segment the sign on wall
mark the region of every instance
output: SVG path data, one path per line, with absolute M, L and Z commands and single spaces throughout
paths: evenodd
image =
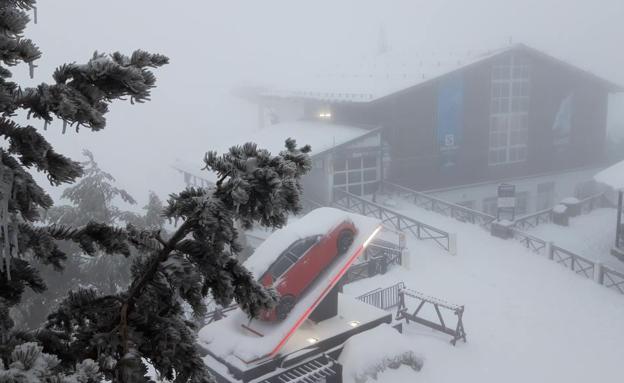
M 440 153 L 441 163 L 443 167 L 455 166 L 457 159 L 457 154 L 461 139 L 463 124 L 463 79 L 460 74 L 445 76 L 439 83 L 438 88 L 437 113 L 437 136 Z
M 511 220 L 515 219 L 516 197 L 516 189 L 515 185 L 507 184 L 502 184 L 498 186 L 497 193 L 498 198 L 497 201 L 497 219 L 505 218 L 510 215 Z

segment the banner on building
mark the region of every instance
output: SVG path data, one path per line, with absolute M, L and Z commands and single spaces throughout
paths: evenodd
M 455 166 L 457 159 L 457 154 L 461 141 L 463 122 L 463 78 L 459 75 L 450 75 L 441 79 L 438 86 L 437 119 L 437 136 L 440 153 L 441 163 L 443 167 Z
M 561 150 L 568 146 L 570 142 L 570 137 L 572 121 L 573 94 L 570 94 L 562 100 L 554 120 L 552 129 L 553 133 L 553 142 L 556 149 Z

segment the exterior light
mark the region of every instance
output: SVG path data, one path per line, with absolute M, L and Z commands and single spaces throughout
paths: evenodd
M 356 320 L 349 322 L 349 326 L 354 327 L 354 328 L 360 325 L 361 322 Z
M 318 338 L 310 337 L 312 338 L 308 338 L 307 340 L 310 344 L 314 344 L 318 342 L 319 340 Z
M 363 247 L 365 249 L 372 240 L 378 233 L 381 229 L 382 227 L 380 226 L 376 228 L 376 229 L 368 239 L 364 242 Z
M 323 111 L 318 114 L 318 117 L 322 119 L 331 119 L 332 115 L 331 112 L 327 112 Z

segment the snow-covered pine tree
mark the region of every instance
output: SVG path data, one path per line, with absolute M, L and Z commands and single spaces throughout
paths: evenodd
M 80 164 L 57 153 L 36 128 L 19 124 L 10 118 L 16 111 L 25 110 L 28 115 L 48 123 L 58 118 L 68 125 L 96 130 L 104 128 L 109 103 L 121 97 L 140 102 L 148 99 L 156 78 L 148 68 L 167 64 L 167 57 L 137 51 L 129 57 L 118 53 L 108 56 L 97 54 L 85 65 L 70 64 L 59 67 L 54 75 L 55 84 L 42 84 L 34 88 L 22 88 L 8 80 L 11 74 L 7 67 L 24 62 L 33 66 L 40 53 L 36 46 L 21 36 L 29 19 L 27 12 L 35 6 L 35 0 L 0 0 L 0 133 L 10 145 L 0 151 L 0 332 L 0 376 L 32 371 L 18 363 L 45 354 L 42 359 L 58 358 L 59 363 L 46 370 L 47 381 L 65 381 L 65 377 L 80 374 L 82 381 L 96 382 L 103 377 L 118 382 L 147 382 L 145 359 L 163 376 L 181 382 L 210 382 L 211 378 L 199 357 L 190 323 L 183 317 L 182 302 L 186 302 L 200 315 L 203 310 L 203 298 L 209 294 L 220 304 L 227 305 L 234 299 L 251 317 L 276 303 L 273 293 L 264 289 L 238 261 L 236 255 L 241 249 L 237 242 L 236 221 L 246 228 L 255 223 L 277 228 L 285 223 L 288 215 L 299 210 L 300 178 L 310 168 L 309 147 L 297 148 L 294 141 L 288 140 L 284 151 L 275 156 L 250 144 L 233 148 L 221 157 L 210 151 L 205 158 L 206 168 L 219 174 L 219 182 L 211 189 L 190 188 L 170 197 L 164 214 L 181 225 L 165 239 L 158 230 L 139 230 L 133 226 L 120 228 L 93 221 L 79 227 L 34 225 L 41 209 L 50 208 L 52 200 L 27 172 L 31 166 L 47 174 L 51 184 L 71 183 L 83 174 Z M 33 332 L 14 331 L 8 308 L 19 303 L 25 288 L 41 292 L 46 285 L 31 264 L 31 258 L 60 269 L 66 257 L 56 243 L 61 240 L 75 241 L 87 255 L 97 253 L 129 255 L 131 246 L 152 252 L 132 265 L 132 282 L 125 291 L 105 296 L 92 289 L 76 288 L 50 316 L 45 327 Z
M 35 8 L 36 0 L 0 0 L 0 134 L 6 143 L 0 147 L 0 358 L 6 368 L 10 368 L 11 354 L 28 334 L 12 332 L 13 322 L 9 315 L 9 308 L 17 304 L 26 288 L 36 291 L 45 290 L 45 283 L 30 263 L 33 258 L 53 267 L 61 268 L 66 255 L 57 247 L 56 238 L 77 241 L 86 252 L 93 253 L 98 245 L 110 252 L 118 251 L 127 252 L 127 247 L 114 239 L 117 233 L 116 229 L 102 224 L 92 223 L 77 229 L 32 225 L 39 219 L 39 211 L 52 205 L 52 199 L 34 180 L 28 171 L 32 167 L 46 174 L 51 184 L 56 185 L 72 182 L 83 174 L 80 164 L 56 152 L 35 127 L 22 125 L 13 118 L 23 111 L 28 117 L 40 120 L 44 127 L 56 119 L 63 121 L 64 129 L 69 126 L 100 130 L 106 126 L 105 116 L 111 102 L 118 99 L 128 99 L 132 102 L 143 102 L 148 100 L 156 79 L 150 69 L 165 65 L 169 60 L 164 56 L 136 50 L 130 57 L 117 52 L 109 56 L 97 53 L 85 64 L 67 64 L 58 68 L 53 75 L 53 83 L 23 88 L 11 79 L 12 74 L 9 68 L 24 63 L 29 65 L 32 77 L 36 61 L 41 55 L 37 45 L 23 36 L 30 19 L 28 13 Z
M 135 199 L 125 190 L 115 185 L 115 178 L 109 173 L 100 168 L 92 153 L 85 150 L 86 161 L 81 163 L 84 174 L 75 184 L 65 189 L 62 195 L 70 204 L 53 206 L 43 214 L 42 222 L 48 224 L 81 227 L 92 221 L 110 225 L 132 224 L 139 229 L 162 230 L 165 222 L 162 203 L 156 194 L 150 192 L 148 204 L 144 207 L 145 213 L 139 214 L 119 208 L 116 204 L 121 201 L 135 205 Z M 85 255 L 77 244 L 65 241 L 58 244 L 60 250 L 68 256 L 64 263 L 62 273 L 52 270 L 34 259 L 30 262 L 39 272 L 41 276 L 46 282 L 48 288 L 44 292 L 36 293 L 27 290 L 19 306 L 14 308 L 14 312 L 19 316 L 21 328 L 32 329 L 39 327 L 45 320 L 50 311 L 63 299 L 69 290 L 79 284 L 93 287 L 103 293 L 114 293 L 128 285 L 130 281 L 131 257 L 102 257 L 99 253 L 94 256 Z

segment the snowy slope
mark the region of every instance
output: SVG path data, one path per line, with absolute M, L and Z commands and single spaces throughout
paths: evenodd
M 462 382 L 469 383 L 496 382 L 517 383 L 536 382 L 621 382 L 624 347 L 624 297 L 597 284 L 574 274 L 553 262 L 530 252 L 514 241 L 507 241 L 491 237 L 488 232 L 474 225 L 464 223 L 414 207 L 399 206 L 396 210 L 458 234 L 458 256 L 450 256 L 424 242 L 410 239 L 408 243 L 411 252 L 410 271 L 397 266 L 385 275 L 359 281 L 345 286 L 345 293 L 358 295 L 378 287 L 386 287 L 403 280 L 408 287 L 466 307 L 464 317 L 468 343 L 461 342 L 455 347 L 450 345 L 448 336 L 416 324 L 406 326 L 405 335 L 427 359 L 422 370 L 417 373 L 408 368 L 387 371 L 379 376 L 378 382 Z

